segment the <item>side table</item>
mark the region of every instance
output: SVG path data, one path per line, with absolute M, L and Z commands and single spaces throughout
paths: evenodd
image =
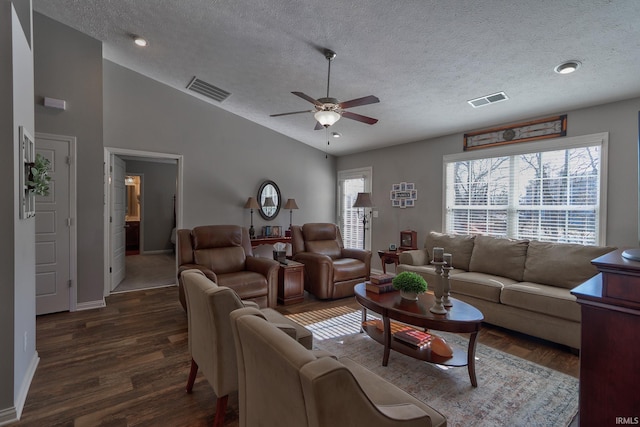
M 399 263 L 399 254 L 403 251 L 399 250 L 395 251 L 383 250 L 378 250 L 378 254 L 380 257 L 384 274 L 386 274 L 386 264 L 392 264 L 392 262 L 396 268 Z
M 278 303 L 284 305 L 294 304 L 304 301 L 304 264 L 289 259 L 286 264 L 280 264 L 278 283 Z

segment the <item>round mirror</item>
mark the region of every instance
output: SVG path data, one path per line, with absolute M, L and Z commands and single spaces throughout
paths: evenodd
M 259 214 L 266 220 L 273 220 L 277 215 L 281 207 L 281 195 L 278 186 L 272 181 L 264 181 L 261 185 L 258 192 L 257 199 L 260 206 Z

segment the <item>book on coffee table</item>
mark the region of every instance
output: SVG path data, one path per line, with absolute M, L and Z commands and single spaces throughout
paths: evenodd
M 371 283 L 376 284 L 380 284 L 391 283 L 393 279 L 394 275 L 392 274 L 381 274 L 377 275 L 371 275 L 370 278 Z
M 431 334 L 427 332 L 421 331 L 411 328 L 407 328 L 398 331 L 393 334 L 393 337 L 397 340 L 416 348 L 422 348 L 428 345 L 432 338 Z
M 365 282 L 365 289 L 368 291 L 380 294 L 380 293 L 384 293 L 393 291 L 397 290 L 393 287 L 393 284 L 389 282 L 388 283 L 376 284 L 369 282 Z

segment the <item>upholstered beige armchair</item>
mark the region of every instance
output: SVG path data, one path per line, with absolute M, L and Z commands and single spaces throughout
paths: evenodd
M 200 270 L 185 270 L 182 275 L 187 306 L 188 322 L 188 344 L 191 357 L 191 368 L 186 388 L 187 392 L 191 392 L 199 369 L 211 385 L 217 397 L 214 426 L 222 426 L 229 394 L 238 390 L 237 363 L 236 354 L 229 316 L 232 311 L 246 306 L 253 307 L 259 316 L 286 331 L 288 335 L 299 341 L 303 347 L 312 348 L 313 338 L 310 331 L 269 308 L 258 310 L 256 303 L 240 300 L 235 292 L 227 287 L 218 286 L 207 278 Z
M 242 300 L 253 300 L 261 307 L 275 307 L 277 303 L 277 288 L 279 263 L 273 259 L 254 257 L 247 229 L 236 225 L 209 225 L 196 227 L 192 230 L 184 229 L 178 230 L 178 248 L 177 252 L 178 264 L 179 299 L 182 305 L 186 310 L 183 287 L 181 276 L 182 272 L 189 269 L 199 269 L 211 280 L 221 286 L 226 286 L 235 290 Z
M 350 426 L 354 427 L 413 426 L 446 426 L 446 418 L 434 409 L 349 359 L 336 359 L 327 355 L 318 355 L 293 341 L 283 332 L 256 315 L 256 309 L 244 308 L 232 312 L 231 319 L 238 360 L 240 427 L 265 426 L 300 427 Z
M 353 287 L 357 284 L 369 280 L 372 252 L 360 249 L 345 248 L 343 242 L 339 228 L 334 223 L 309 223 L 302 226 L 292 226 L 292 249 L 293 259 L 305 265 L 305 289 L 319 299 L 336 299 L 354 295 Z

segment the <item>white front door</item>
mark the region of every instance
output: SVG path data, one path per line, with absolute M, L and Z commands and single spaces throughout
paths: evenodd
M 44 314 L 71 310 L 71 292 L 73 275 L 72 266 L 76 264 L 72 258 L 76 255 L 72 249 L 72 207 L 70 201 L 72 197 L 71 178 L 72 138 L 38 135 L 37 133 L 35 143 L 37 153 L 50 161 L 50 175 L 49 196 L 36 196 L 35 238 L 36 242 L 36 315 Z
M 111 278 L 110 289 L 113 290 L 124 280 L 126 272 L 125 267 L 126 246 L 125 231 L 126 199 L 126 191 L 125 176 L 126 164 L 124 160 L 117 156 L 113 156 L 112 161 L 111 186 L 112 184 L 111 195 L 111 219 L 110 226 L 111 237 L 110 241 L 113 246 L 111 252 L 112 256 L 111 263 Z

